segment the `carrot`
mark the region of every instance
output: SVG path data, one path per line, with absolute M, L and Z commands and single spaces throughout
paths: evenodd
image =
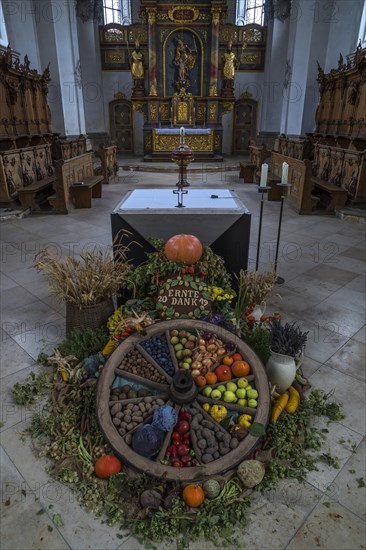
M 290 397 L 285 407 L 285 410 L 289 413 L 294 413 L 297 409 L 300 403 L 300 395 L 298 391 L 292 386 L 289 387 Z
M 272 422 L 276 422 L 278 418 L 284 409 L 285 409 L 289 396 L 287 393 L 283 393 L 276 402 L 272 409 L 271 420 Z

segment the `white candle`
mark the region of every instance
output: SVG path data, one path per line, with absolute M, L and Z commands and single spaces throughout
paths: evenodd
M 181 127 L 180 130 L 180 144 L 184 144 L 184 141 L 185 131 L 184 127 Z
M 289 166 L 288 163 L 284 162 L 283 161 L 282 168 L 282 179 L 281 183 L 286 184 L 288 183 L 288 170 Z
M 264 163 L 263 165 L 262 163 L 261 173 L 260 186 L 264 186 L 263 187 L 267 185 L 268 169 L 268 164 Z

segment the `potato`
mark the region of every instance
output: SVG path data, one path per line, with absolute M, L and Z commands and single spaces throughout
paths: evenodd
M 203 449 L 205 449 L 207 447 L 207 443 L 205 439 L 199 439 L 197 443 L 198 448 Z
M 213 461 L 214 459 L 212 455 L 207 453 L 205 453 L 202 457 L 202 459 L 201 459 L 204 464 L 206 464 Z

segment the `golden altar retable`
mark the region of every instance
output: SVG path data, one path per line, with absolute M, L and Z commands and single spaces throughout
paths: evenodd
M 203 128 L 201 129 L 198 128 L 194 129 L 185 129 L 185 144 L 192 148 L 194 152 L 206 152 L 213 153 L 214 143 L 214 131 L 211 129 Z M 180 137 L 179 128 L 169 129 L 171 128 L 166 129 L 162 128 L 160 129 L 152 129 L 152 148 L 153 152 L 172 152 L 180 143 Z

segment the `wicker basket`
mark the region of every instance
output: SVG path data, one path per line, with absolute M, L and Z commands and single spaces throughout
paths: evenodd
M 81 307 L 75 304 L 69 303 L 66 302 L 66 334 L 69 334 L 72 330 L 90 328 L 95 329 L 105 325 L 109 317 L 115 310 L 112 298 L 110 298 L 100 303 L 95 305 Z

